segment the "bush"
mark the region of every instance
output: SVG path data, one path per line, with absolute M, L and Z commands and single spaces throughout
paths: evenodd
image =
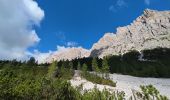
M 140 87 L 142 91 L 143 92 L 137 92 L 135 95 L 134 93 L 134 97 L 137 99 L 144 100 L 170 100 L 165 96 L 161 95 L 157 89 L 152 85 L 149 85 L 145 86 L 140 86 Z
M 81 73 L 81 76 L 88 80 L 89 81 L 90 81 L 97 84 L 109 85 L 110 86 L 116 87 L 116 83 L 111 80 L 102 78 L 103 77 L 99 77 L 99 76 L 95 74 L 91 74 L 88 72 L 84 72 L 86 73 Z
M 116 92 L 110 93 L 108 90 L 104 89 L 103 91 L 99 91 L 96 87 L 94 89 L 90 91 L 86 91 L 83 95 L 81 100 L 124 100 L 125 94 L 124 92 Z

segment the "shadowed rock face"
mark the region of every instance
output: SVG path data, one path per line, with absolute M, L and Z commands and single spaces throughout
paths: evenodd
M 112 33 L 107 33 L 96 43 L 92 47 L 90 56 L 95 57 L 99 57 L 101 58 L 107 55 L 117 55 L 121 54 L 134 50 L 140 51 L 146 49 L 151 49 L 159 47 L 166 48 L 170 48 L 170 11 L 159 11 L 146 9 L 143 14 L 143 15 L 140 16 L 129 25 L 127 26 L 117 28 L 117 30 L 116 34 Z

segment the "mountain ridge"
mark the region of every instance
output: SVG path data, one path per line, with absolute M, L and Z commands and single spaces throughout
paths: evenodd
M 122 27 L 118 27 L 116 33 L 107 33 L 96 43 L 92 46 L 91 53 L 90 57 L 97 57 L 101 58 L 108 55 L 118 55 L 126 53 L 133 50 L 136 50 L 140 52 L 141 50 L 148 49 L 153 49 L 159 47 L 163 47 L 170 48 L 170 11 L 161 11 L 146 9 L 142 15 L 140 16 L 129 25 Z
M 93 44 L 92 48 L 89 50 L 83 48 L 77 47 L 79 48 L 73 47 L 69 48 L 62 52 L 58 53 L 53 53 L 49 58 L 48 56 L 48 61 L 57 60 L 70 60 L 78 58 L 89 57 L 96 57 L 103 58 L 104 56 L 113 55 L 121 55 L 125 53 L 129 52 L 133 50 L 141 51 L 147 49 L 153 49 L 159 47 L 166 48 L 170 48 L 170 11 L 159 11 L 155 10 L 145 9 L 142 15 L 136 18 L 133 22 L 126 26 L 120 27 L 118 27 L 116 33 L 105 33 L 103 37 L 99 39 L 99 41 Z

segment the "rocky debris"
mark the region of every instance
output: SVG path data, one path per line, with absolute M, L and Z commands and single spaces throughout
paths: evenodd
M 143 14 L 143 15 L 140 16 L 129 25 L 122 27 L 117 28 L 117 30 L 116 34 L 112 33 L 107 33 L 96 43 L 92 47 L 90 56 L 95 57 L 99 57 L 101 58 L 108 55 L 118 55 L 123 54 L 130 51 L 135 50 L 140 51 L 146 49 L 151 49 L 159 47 L 166 48 L 170 48 L 170 11 L 159 11 L 146 9 Z
M 85 90 L 90 90 L 94 88 L 96 85 L 98 90 L 99 89 L 101 91 L 106 88 L 107 89 L 111 92 L 118 91 L 120 92 L 123 91 L 125 92 L 125 98 L 128 100 L 129 100 L 130 96 L 132 96 L 134 91 L 135 92 L 138 91 L 138 92 L 142 90 L 140 90 L 140 85 L 149 85 L 151 84 L 159 90 L 161 94 L 162 94 L 168 97 L 169 99 L 170 97 L 170 79 L 154 78 L 147 78 L 135 77 L 128 75 L 113 74 L 109 74 L 111 80 L 115 81 L 116 83 L 116 87 L 112 87 L 107 85 L 97 84 L 91 83 L 93 82 L 88 81 L 80 76 L 80 71 L 76 70 L 75 69 L 75 74 L 71 80 L 70 81 L 71 85 L 75 87 L 77 87 L 81 85 L 82 85 L 84 91 Z

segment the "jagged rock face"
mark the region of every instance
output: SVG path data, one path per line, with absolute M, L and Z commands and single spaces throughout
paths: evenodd
M 121 54 L 134 50 L 140 51 L 146 49 L 151 49 L 159 47 L 163 47 L 170 48 L 170 11 L 159 11 L 146 9 L 144 12 L 144 14 L 140 16 L 128 26 L 122 27 L 117 28 L 117 30 L 116 34 L 112 33 L 107 33 L 96 43 L 92 47 L 90 56 L 95 57 L 99 57 L 101 58 L 108 55 L 117 55 Z
M 89 50 L 84 49 L 80 47 L 75 48 L 77 47 L 73 47 L 71 48 L 66 48 L 66 49 L 55 52 L 48 57 L 47 60 L 49 62 L 55 61 L 58 60 L 56 61 L 65 60 L 70 60 L 78 58 L 89 57 L 90 53 Z

